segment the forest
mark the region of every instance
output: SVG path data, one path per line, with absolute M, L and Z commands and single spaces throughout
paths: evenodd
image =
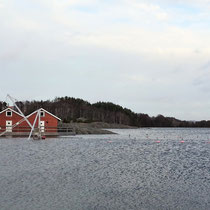
M 110 102 L 98 102 L 92 104 L 84 100 L 76 98 L 65 96 L 67 97 L 57 97 L 53 100 L 29 101 L 18 101 L 17 104 L 24 114 L 27 115 L 31 113 L 41 107 L 52 113 L 62 119 L 63 123 L 78 122 L 82 122 L 86 123 L 93 122 L 102 122 L 127 125 L 138 127 L 210 127 L 210 120 L 206 121 L 182 121 L 172 117 L 166 117 L 162 115 L 152 116 L 142 113 L 135 113 L 129 109 L 123 107 Z M 7 103 L 0 100 L 0 112 L 7 107 Z

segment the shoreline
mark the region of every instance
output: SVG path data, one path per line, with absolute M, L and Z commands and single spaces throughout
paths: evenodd
M 94 122 L 92 123 L 63 123 L 59 125 L 62 127 L 69 127 L 73 129 L 76 135 L 87 134 L 117 134 L 113 132 L 105 129 L 134 129 L 138 127 L 127 126 L 127 125 L 116 124 L 112 124 L 100 122 Z

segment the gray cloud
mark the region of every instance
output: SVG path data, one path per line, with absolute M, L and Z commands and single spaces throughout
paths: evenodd
M 11 86 L 6 79 L 2 79 L 0 89 L 0 99 L 4 100 L 6 94 L 9 93 L 17 98 L 25 100 L 36 99 L 52 99 L 56 96 L 67 96 L 80 97 L 93 103 L 100 100 L 114 102 L 138 112 L 143 112 L 153 115 L 162 114 L 190 120 L 208 119 L 209 93 L 209 50 L 210 32 L 208 27 L 201 25 L 199 29 L 193 25 L 194 15 L 186 17 L 182 11 L 179 15 L 185 19 L 181 22 L 176 22 L 175 6 L 177 2 L 161 1 L 119 1 L 102 3 L 102 1 L 88 0 L 84 5 L 84 1 L 57 1 L 43 0 L 17 3 L 16 1 L 3 1 L 4 5 L 9 10 L 0 13 L 1 20 L 0 25 L 0 72 L 3 78 L 9 78 Z M 74 9 L 73 4 L 87 6 L 92 9 L 88 12 L 78 7 Z M 181 1 L 192 6 L 196 5 L 199 1 L 194 1 L 193 5 L 188 1 Z M 194 27 L 183 24 L 186 20 Z M 198 9 L 205 3 L 201 3 Z M 97 12 L 92 11 L 97 8 Z

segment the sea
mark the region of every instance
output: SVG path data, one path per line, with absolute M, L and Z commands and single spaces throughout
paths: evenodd
M 20 138 L 15 139 L 5 138 L 0 139 L 0 210 L 109 210 L 134 210 L 210 210 L 210 129 L 204 128 L 141 128 L 139 129 L 111 129 L 117 134 L 105 135 L 80 135 L 56 138 L 51 138 L 44 140 L 37 141 Z

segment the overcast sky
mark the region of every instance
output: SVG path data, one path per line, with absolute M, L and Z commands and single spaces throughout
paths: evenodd
M 210 119 L 210 0 L 0 0 L 0 100 L 5 100 L 7 93 L 21 100 L 44 99 L 53 99 L 57 96 L 68 96 L 85 99 L 90 102 L 109 101 L 116 103 L 139 113 L 147 113 L 152 116 L 159 114 L 167 116 L 173 116 L 180 119 L 193 120 Z

